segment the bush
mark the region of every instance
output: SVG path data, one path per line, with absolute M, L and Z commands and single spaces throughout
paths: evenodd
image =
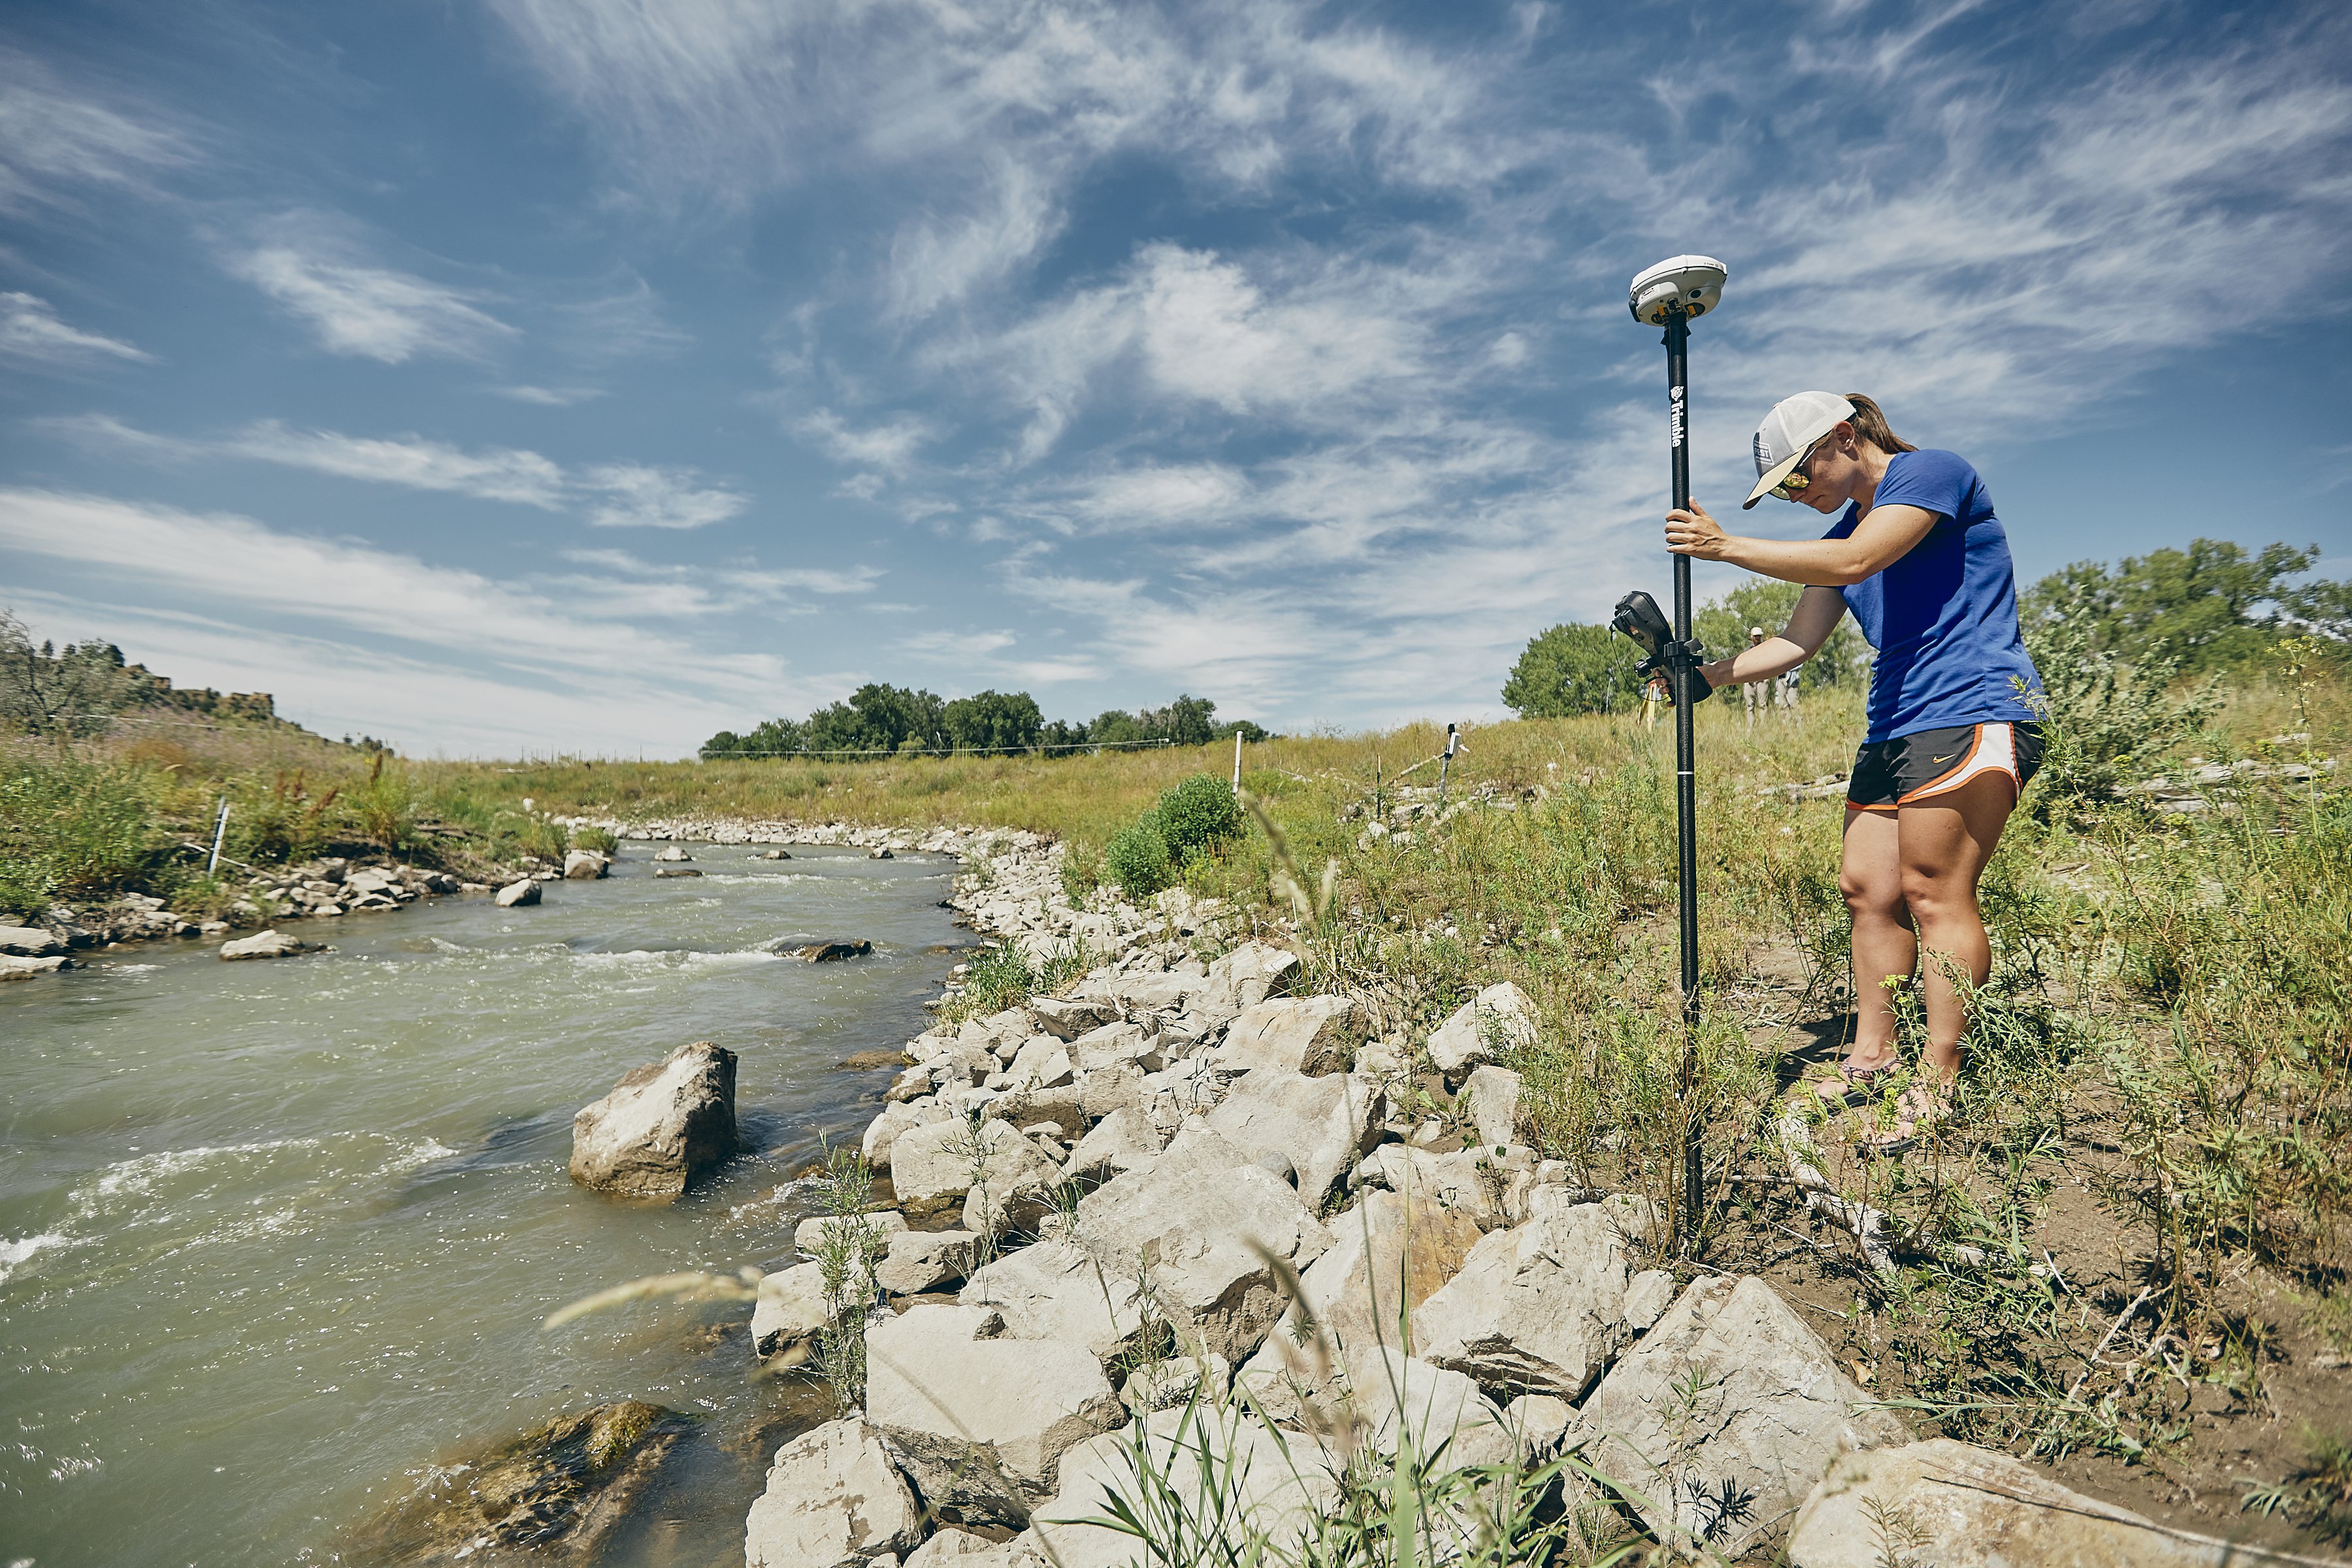
M 1242 809 L 1226 780 L 1203 773 L 1185 778 L 1162 795 L 1150 819 L 1165 846 L 1167 854 L 1179 863 L 1189 860 L 1242 834 L 1244 820 Z
M 111 893 L 142 879 L 152 856 L 166 840 L 158 824 L 148 775 L 141 770 L 62 759 L 52 762 L 27 758 L 11 764 L 0 780 L 0 905 L 23 915 L 37 912 L 56 896 Z
M 577 828 L 572 835 L 572 843 L 577 848 L 610 856 L 617 853 L 619 846 L 617 837 L 609 829 L 593 826 Z
M 1123 830 L 1112 839 L 1104 855 L 1104 868 L 1108 879 L 1117 882 L 1129 900 L 1144 899 L 1168 886 L 1170 871 L 1170 846 L 1150 817 Z

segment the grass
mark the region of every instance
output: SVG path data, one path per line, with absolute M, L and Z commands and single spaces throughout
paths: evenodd
M 2252 767 L 2226 786 L 2200 786 L 2203 812 L 2158 812 L 2145 795 L 2020 810 L 1987 874 L 1982 896 L 1996 963 L 1979 994 L 1958 1112 L 1919 1153 L 1896 1163 L 1847 1159 L 1839 1122 L 1807 1128 L 1840 1194 L 1887 1215 L 1895 1268 L 1884 1273 L 1789 1185 L 1779 1108 L 1804 1068 L 1835 1058 L 1853 996 L 1838 884 L 1839 805 L 1775 787 L 1842 772 L 1861 730 L 1856 701 L 1831 692 L 1750 731 L 1726 702 L 1699 711 L 1701 970 L 1707 1003 L 1691 1037 L 1676 990 L 1671 733 L 1605 718 L 1501 723 L 1470 734 L 1442 810 L 1434 789 L 1440 727 L 1277 740 L 1244 748 L 1244 784 L 1264 817 L 1175 872 L 1192 893 L 1232 900 L 1246 929 L 1305 950 L 1313 984 L 1360 994 L 1391 1043 L 1410 1048 L 1478 988 L 1507 978 L 1536 998 L 1545 1026 L 1510 1062 L 1527 1077 L 1522 1136 L 1595 1184 L 1643 1192 L 1671 1212 L 1684 1139 L 1697 1128 L 1707 1181 L 1678 1265 L 1748 1268 L 1845 1303 L 1844 1334 L 1868 1347 L 1877 1393 L 1934 1430 L 2030 1454 L 2102 1453 L 2158 1468 L 2186 1462 L 2197 1411 L 2268 1410 L 2283 1376 L 2273 1300 L 2316 1300 L 2313 1321 L 2339 1335 L 2352 1251 L 2352 799 L 2341 773 L 2280 772 L 2346 756 L 2352 710 L 2340 674 L 2305 664 L 2235 688 L 2164 756 L 2132 758 L 2126 771 L 2179 770 L 2189 757 Z M 371 782 L 362 759 L 263 738 L 162 747 L 14 745 L 0 781 L 0 894 L 12 907 L 182 878 L 218 797 L 232 799 L 231 854 L 261 860 L 372 837 L 358 799 L 398 771 L 415 855 L 547 852 L 564 816 L 789 819 L 913 828 L 943 823 L 1041 832 L 1064 841 L 1074 894 L 1102 881 L 1105 848 L 1187 776 L 1226 773 L 1230 749 L 875 762 L 390 763 Z M 974 958 L 960 1008 L 991 1011 L 1071 976 L 1007 948 Z

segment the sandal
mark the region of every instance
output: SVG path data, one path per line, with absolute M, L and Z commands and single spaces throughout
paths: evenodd
M 1853 1146 L 1862 1157 L 1894 1158 L 1916 1147 L 1922 1136 L 1936 1130 L 1945 1121 L 1946 1110 L 1942 1096 L 1930 1093 L 1924 1086 L 1916 1086 L 1904 1091 L 1894 1103 L 1895 1123 L 1893 1129 L 1872 1128 L 1870 1135 Z
M 1874 1081 L 1898 1070 L 1901 1063 L 1891 1060 L 1875 1067 L 1859 1068 L 1841 1062 L 1836 1068 L 1838 1080 L 1817 1080 L 1811 1086 L 1813 1091 L 1832 1110 L 1845 1110 L 1875 1098 L 1878 1091 L 1874 1088 Z

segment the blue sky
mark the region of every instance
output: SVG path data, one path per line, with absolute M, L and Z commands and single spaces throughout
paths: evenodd
M 475 0 L 340 5 L 81 2 L 10 6 L 0 46 L 0 598 L 50 636 L 101 635 L 183 683 L 275 691 L 282 710 L 327 732 L 370 731 L 421 754 L 684 753 L 714 730 L 817 706 L 871 679 L 938 689 L 1029 689 L 1054 717 L 1200 695 L 1280 730 L 1502 716 L 1497 688 L 1529 635 L 1665 583 L 1663 354 L 1622 303 L 1634 270 L 1685 250 L 1730 264 L 1724 310 L 1695 329 L 1691 398 L 1698 497 L 1736 517 L 1752 426 L 1774 398 L 1808 387 L 1873 392 L 1906 438 L 1969 455 L 1990 483 L 2024 575 L 2206 536 L 2321 544 L 2328 575 L 2352 574 L 2352 337 L 2345 310 L 2352 195 L 2352 27 L 2338 7 L 2091 5 L 1143 5 L 748 0 Z M 1745 526 L 1793 537 L 1811 515 L 1769 502 Z

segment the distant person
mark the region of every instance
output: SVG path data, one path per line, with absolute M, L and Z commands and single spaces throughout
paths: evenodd
M 1671 699 L 1667 683 L 1663 676 L 1652 676 L 1645 685 L 1642 695 L 1643 721 L 1645 728 L 1655 728 L 1660 711 Z
M 1745 721 L 1748 728 L 1752 728 L 1759 711 L 1770 706 L 1772 689 L 1771 681 L 1768 679 L 1740 685 Z M 1761 626 L 1751 626 L 1748 636 L 1748 647 L 1753 650 L 1766 641 L 1767 634 Z
M 1820 541 L 1784 542 L 1727 535 L 1698 503 L 1667 513 L 1670 551 L 1808 585 L 1781 635 L 1705 668 L 1710 681 L 1747 681 L 1784 674 L 1817 651 L 1849 608 L 1877 654 L 1868 695 L 1866 731 L 1848 785 L 1840 883 L 1853 919 L 1853 954 L 1859 992 L 1856 1039 L 1826 1098 L 1844 1105 L 1898 1066 L 1892 998 L 1883 981 L 1904 981 L 1922 968 L 1928 1036 L 1923 1073 L 1897 1100 L 1895 1126 L 1872 1136 L 1866 1148 L 1899 1153 L 1944 1111 L 1969 1021 L 1936 954 L 1982 984 L 1990 959 L 1977 899 L 1978 882 L 2022 788 L 2041 762 L 2042 735 L 2025 697 L 2041 684 L 2020 639 L 2012 559 L 1987 486 L 1968 461 L 1948 451 L 1921 450 L 1895 437 L 1882 410 L 1866 395 L 1802 392 L 1774 405 L 1753 437 L 1759 479 L 1742 510 L 1770 493 L 1838 520 Z
M 1792 718 L 1798 709 L 1801 668 L 1790 668 L 1778 679 L 1779 706 Z

